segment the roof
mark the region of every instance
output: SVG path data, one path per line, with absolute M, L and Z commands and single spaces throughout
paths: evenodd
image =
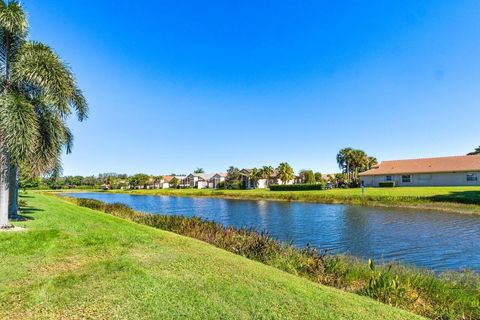
M 169 183 L 170 182 L 172 181 L 170 180 L 174 180 L 172 179 L 176 177 L 174 176 L 164 176 L 163 178 L 165 182 Z
M 472 155 L 470 156 L 453 156 L 447 157 L 427 158 L 403 160 L 384 161 L 367 171 L 359 174 L 361 176 L 394 174 L 433 173 L 458 172 L 480 171 L 480 155 Z
M 202 179 L 203 180 L 209 180 L 216 174 L 210 173 L 194 173 L 189 175 L 189 176 L 193 176 L 195 177 L 195 176 Z
M 213 177 L 218 176 L 223 177 L 227 177 L 227 173 L 223 172 L 219 172 L 221 173 L 217 173 L 213 175 Z

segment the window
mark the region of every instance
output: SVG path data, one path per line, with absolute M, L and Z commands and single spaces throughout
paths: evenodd
M 386 181 L 392 181 L 392 176 L 386 176 Z
M 405 183 L 410 183 L 411 181 L 411 175 L 402 175 L 402 182 Z
M 477 174 L 473 173 L 471 174 L 467 174 L 466 176 L 466 180 L 469 181 L 478 181 L 478 179 Z
M 418 175 L 418 180 L 422 182 L 427 182 L 432 180 L 432 175 L 430 174 L 422 174 Z

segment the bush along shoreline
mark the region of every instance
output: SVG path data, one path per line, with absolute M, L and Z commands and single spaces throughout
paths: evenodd
M 136 211 L 121 203 L 108 204 L 97 200 L 66 197 L 61 197 L 75 204 L 102 212 L 137 223 L 161 229 L 197 239 L 228 251 L 302 277 L 307 278 L 318 283 L 372 298 L 383 303 L 403 309 L 433 319 L 480 319 L 480 276 L 473 272 L 451 272 L 438 275 L 428 271 L 395 264 L 385 264 L 376 266 L 372 260 L 366 262 L 356 258 L 339 255 L 331 255 L 309 247 L 299 249 L 275 240 L 268 235 L 251 229 L 228 227 L 196 217 L 191 218 L 176 216 L 149 214 Z

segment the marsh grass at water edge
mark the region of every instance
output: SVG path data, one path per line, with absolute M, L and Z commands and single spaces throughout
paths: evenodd
M 94 199 L 66 198 L 70 201 L 78 205 L 96 210 L 138 223 L 173 232 L 201 240 L 226 250 L 303 277 L 319 283 L 362 295 L 368 296 L 376 300 L 434 319 L 480 319 L 480 279 L 478 275 L 470 272 L 458 273 L 451 272 L 437 275 L 431 272 L 395 264 L 375 266 L 373 262 L 369 263 L 352 257 L 337 255 L 329 255 L 309 247 L 301 249 L 278 242 L 267 235 L 251 229 L 227 227 L 220 224 L 195 217 L 189 218 L 178 216 L 156 215 L 137 212 L 123 204 L 118 203 L 108 204 Z

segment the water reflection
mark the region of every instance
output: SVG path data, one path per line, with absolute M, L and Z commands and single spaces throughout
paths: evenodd
M 436 270 L 469 268 L 480 272 L 480 217 L 439 212 L 383 208 L 372 208 L 353 206 L 265 201 L 229 200 L 223 199 L 144 196 L 137 196 L 121 194 L 91 193 L 81 193 L 68 196 L 92 198 L 111 203 L 116 202 L 124 203 L 137 210 L 154 213 L 196 216 L 238 227 L 252 227 L 260 231 L 265 231 L 277 239 L 302 247 L 310 244 L 320 249 L 327 249 L 335 253 L 345 253 L 367 258 L 402 261 L 411 264 Z

